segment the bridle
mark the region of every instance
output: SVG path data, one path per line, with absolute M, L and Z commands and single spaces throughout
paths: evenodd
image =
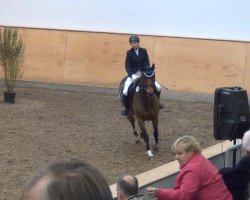
M 150 99 L 150 96 L 148 94 L 148 90 L 147 92 L 148 87 L 152 86 L 150 87 L 152 87 L 154 91 L 154 88 L 155 72 L 153 71 L 149 72 L 143 72 L 142 75 L 138 81 L 139 91 L 141 91 L 143 93 L 147 94 L 147 95 Z M 151 82 L 150 85 L 147 85 L 146 86 L 141 83 L 141 79 L 150 79 Z

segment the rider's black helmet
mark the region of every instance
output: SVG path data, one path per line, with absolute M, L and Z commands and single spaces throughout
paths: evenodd
M 140 40 L 138 35 L 131 35 L 129 39 L 129 43 L 134 42 L 138 42 L 139 44 Z

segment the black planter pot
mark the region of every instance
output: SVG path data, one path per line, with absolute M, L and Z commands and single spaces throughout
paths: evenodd
M 4 103 L 10 103 L 14 104 L 15 102 L 15 100 L 16 92 L 5 91 L 4 94 Z

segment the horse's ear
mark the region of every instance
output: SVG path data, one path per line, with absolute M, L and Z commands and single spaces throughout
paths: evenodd
M 153 63 L 151 67 L 152 70 L 155 70 L 155 64 Z

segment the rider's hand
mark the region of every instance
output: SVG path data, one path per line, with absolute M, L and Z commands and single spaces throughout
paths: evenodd
M 139 77 L 137 75 L 133 74 L 132 77 L 133 80 L 137 80 Z

